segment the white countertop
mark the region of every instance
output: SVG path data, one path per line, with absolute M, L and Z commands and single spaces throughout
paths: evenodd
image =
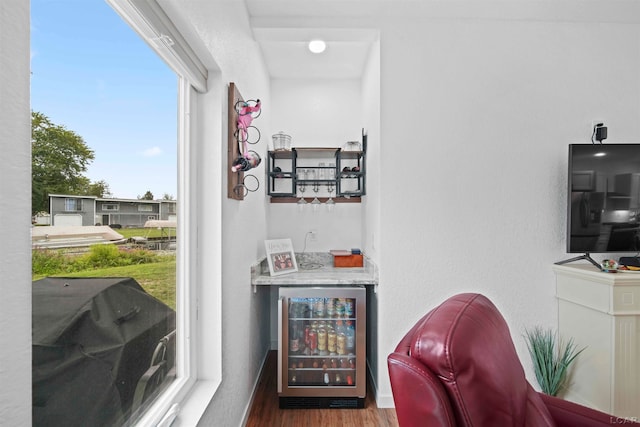
M 364 267 L 337 268 L 333 266 L 333 256 L 328 253 L 296 253 L 296 260 L 299 271 L 282 275 L 274 276 L 270 275 L 266 258 L 259 261 L 251 266 L 251 285 L 256 286 L 288 286 L 292 285 L 301 286 L 336 285 L 340 286 L 365 285 L 378 285 L 378 279 L 377 266 L 368 258 L 364 256 Z

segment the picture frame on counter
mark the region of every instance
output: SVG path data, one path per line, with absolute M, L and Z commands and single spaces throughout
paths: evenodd
M 271 276 L 275 276 L 297 272 L 298 268 L 294 251 L 291 239 L 275 239 L 273 240 L 265 240 L 266 255 Z

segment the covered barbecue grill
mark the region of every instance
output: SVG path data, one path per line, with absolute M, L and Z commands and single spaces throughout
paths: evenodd
M 104 426 L 122 423 L 122 418 L 131 412 L 137 385 L 150 369 L 155 350 L 154 363 L 162 362 L 164 374 L 174 365 L 174 351 L 167 351 L 162 361 L 158 361 L 157 348 L 167 342 L 167 336 L 175 337 L 175 311 L 150 295 L 133 278 L 45 278 L 33 282 L 33 363 L 33 426 Z M 144 390 L 145 397 L 150 390 Z

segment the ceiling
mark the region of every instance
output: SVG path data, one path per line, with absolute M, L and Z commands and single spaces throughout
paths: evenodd
M 231 0 L 189 1 L 155 0 L 171 11 L 172 18 L 180 18 L 185 9 L 191 9 L 189 13 L 204 16 L 216 13 L 217 6 L 222 3 L 231 3 L 245 9 L 248 15 L 251 31 L 262 52 L 269 73 L 272 79 L 320 78 L 335 79 L 356 79 L 361 78 L 370 50 L 379 37 L 379 29 L 389 21 L 397 21 L 418 16 L 424 19 L 509 19 L 519 21 L 555 21 L 560 20 L 594 22 L 638 21 L 638 14 L 622 13 L 635 8 L 640 10 L 640 4 L 637 0 L 591 1 L 592 7 L 584 9 L 585 0 Z M 307 42 L 317 38 L 327 41 L 327 50 L 321 54 L 312 54 L 307 48 Z
M 362 75 L 368 54 L 375 39 L 375 32 L 370 30 L 352 29 L 305 28 L 301 29 L 279 28 L 253 28 L 254 36 L 262 51 L 263 57 L 271 78 L 278 79 L 289 79 L 304 78 L 317 79 L 321 78 L 334 79 L 359 79 Z M 323 53 L 317 54 L 311 53 L 308 48 L 308 42 L 314 39 L 323 39 L 327 44 L 327 48 Z
M 322 79 L 358 79 L 362 76 L 366 61 L 373 43 L 378 38 L 376 29 L 350 27 L 341 23 L 349 21 L 349 17 L 357 17 L 362 11 L 362 0 L 337 1 L 333 0 L 310 1 L 306 0 L 285 1 L 269 0 L 245 0 L 254 37 L 260 48 L 270 76 L 274 79 L 295 79 L 299 78 Z M 324 40 L 327 44 L 326 50 L 318 55 L 308 51 L 308 42 L 315 39 Z

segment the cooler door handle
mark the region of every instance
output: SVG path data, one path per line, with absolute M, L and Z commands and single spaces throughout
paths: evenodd
M 283 306 L 285 302 L 285 298 L 280 296 L 278 306 L 278 351 L 277 356 L 278 360 L 277 381 L 277 389 L 278 393 L 282 393 L 283 358 L 284 357 L 283 352 L 282 334 L 283 324 Z

